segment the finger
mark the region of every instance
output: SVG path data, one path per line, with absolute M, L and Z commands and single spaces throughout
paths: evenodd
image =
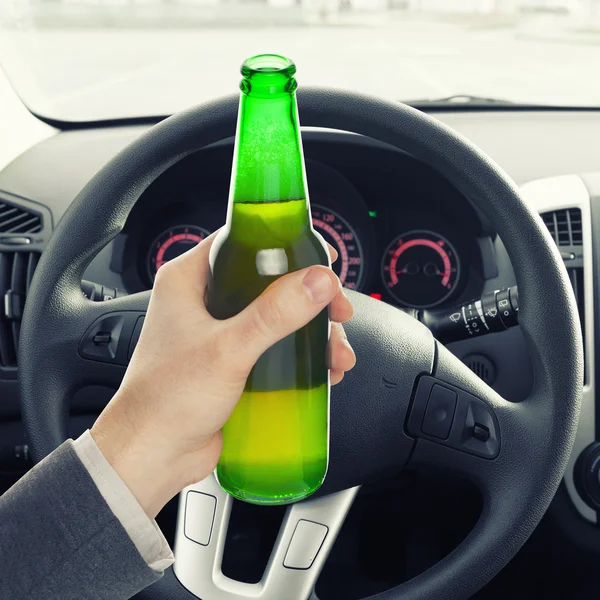
M 209 271 L 209 253 L 218 231 L 215 231 L 194 247 L 161 267 L 157 274 L 157 280 L 161 272 L 161 277 L 169 273 L 169 277 L 179 280 L 184 280 L 188 283 L 184 287 L 194 294 L 198 294 L 199 289 L 202 297 L 207 284 Z
M 341 382 L 344 377 L 345 373 L 342 371 L 336 371 L 332 370 L 331 372 L 330 370 L 330 385 L 335 385 Z
M 340 371 L 344 372 L 350 370 L 355 366 L 356 360 L 355 354 L 347 339 L 343 326 L 338 323 L 332 323 L 329 344 L 329 366 L 332 371 Z
M 171 261 L 172 263 L 176 262 L 180 265 L 182 269 L 187 269 L 197 273 L 199 266 L 203 267 L 203 273 L 206 278 L 208 274 L 209 254 L 213 243 L 220 230 L 220 228 L 208 236 L 195 246 L 183 254 Z
M 340 287 L 338 292 L 329 306 L 329 317 L 332 321 L 340 323 L 348 321 L 353 315 L 353 307 L 346 295 Z
M 327 244 L 331 261 L 331 263 L 334 263 L 337 259 L 339 255 L 335 247 L 328 243 Z
M 315 266 L 288 274 L 275 281 L 253 302 L 243 311 L 229 320 L 229 332 L 236 340 L 236 346 L 247 361 L 255 362 L 261 354 L 276 342 L 307 324 L 332 301 L 339 289 L 339 281 L 331 269 L 323 266 Z

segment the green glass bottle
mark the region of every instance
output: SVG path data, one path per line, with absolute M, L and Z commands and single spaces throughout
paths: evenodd
M 312 228 L 296 100 L 295 64 L 290 60 L 279 55 L 260 55 L 249 59 L 242 66 L 241 93 L 227 221 L 211 248 L 207 307 L 213 316 L 220 319 L 232 317 L 246 307 L 274 281 L 286 273 L 316 264 L 329 265 L 329 256 L 324 241 Z M 257 504 L 285 504 L 303 499 L 319 488 L 326 474 L 328 459 L 329 376 L 326 357 L 329 329 L 328 313 L 325 309 L 308 325 L 274 345 L 259 360 L 250 374 L 240 401 L 223 429 L 223 449 L 217 469 L 217 478 L 222 488 L 238 499 Z

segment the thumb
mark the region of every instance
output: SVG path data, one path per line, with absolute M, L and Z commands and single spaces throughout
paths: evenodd
M 314 266 L 284 276 L 274 282 L 251 304 L 243 311 L 230 320 L 231 332 L 238 340 L 238 347 L 244 358 L 253 364 L 273 344 L 307 324 L 323 310 L 335 297 L 340 287 L 340 282 L 331 269 L 323 266 Z

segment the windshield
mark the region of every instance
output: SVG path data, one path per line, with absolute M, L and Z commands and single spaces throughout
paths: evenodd
M 240 62 L 253 54 L 272 52 L 292 57 L 297 64 L 299 85 L 324 85 L 359 90 L 393 100 L 486 103 L 493 99 L 530 104 L 582 106 L 600 105 L 600 0 L 0 0 L 0 61 L 6 74 L 29 109 L 42 116 L 65 121 L 83 121 L 163 115 L 238 90 Z

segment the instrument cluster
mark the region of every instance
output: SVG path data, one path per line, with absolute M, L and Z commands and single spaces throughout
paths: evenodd
M 386 295 L 375 292 L 371 294 L 374 298 L 387 300 L 405 307 L 422 308 L 431 308 L 441 304 L 453 295 L 459 282 L 461 269 L 459 256 L 451 242 L 441 234 L 427 230 L 414 230 L 400 233 L 393 238 L 380 258 L 379 272 Z M 367 293 L 376 267 L 365 260 L 369 241 L 360 237 L 351 223 L 332 209 L 319 205 L 312 205 L 313 227 L 337 250 L 339 258 L 332 266 L 344 287 Z M 158 269 L 165 263 L 192 248 L 211 233 L 204 227 L 188 224 L 180 224 L 168 228 L 156 237 L 148 251 L 147 261 L 148 277 L 153 280 Z
M 371 257 L 374 240 L 357 235 L 357 226 L 332 209 L 316 204 L 312 208 L 313 227 L 337 250 L 339 257 L 333 267 L 344 287 L 371 294 L 375 298 L 406 307 L 419 308 L 431 308 L 439 306 L 454 296 L 461 279 L 461 260 L 452 242 L 445 236 L 435 231 L 424 229 L 398 232 L 389 242 L 382 253 L 374 259 L 380 264 L 375 264 Z M 210 235 L 211 231 L 199 225 L 186 223 L 172 226 L 158 234 L 147 251 L 147 277 L 152 281 L 157 271 L 163 264 L 185 252 Z
M 379 300 L 403 307 L 432 309 L 481 291 L 475 267 L 478 259 L 476 237 L 464 207 L 443 214 L 419 200 L 408 201 L 399 194 L 397 198 L 370 198 L 358 191 L 348 179 L 335 170 L 321 164 L 317 170 L 313 164 L 309 169 L 312 220 L 314 228 L 337 250 L 339 257 L 332 267 L 345 287 L 366 293 Z M 162 265 L 196 245 L 224 223 L 227 206 L 226 190 L 223 185 L 217 189 L 205 187 L 202 195 L 189 188 L 174 201 L 159 203 L 159 210 L 146 215 L 143 232 L 135 237 L 137 252 L 136 268 L 138 284 L 131 287 L 142 289 L 151 287 L 157 271 Z M 436 207 L 444 205 L 438 201 Z

